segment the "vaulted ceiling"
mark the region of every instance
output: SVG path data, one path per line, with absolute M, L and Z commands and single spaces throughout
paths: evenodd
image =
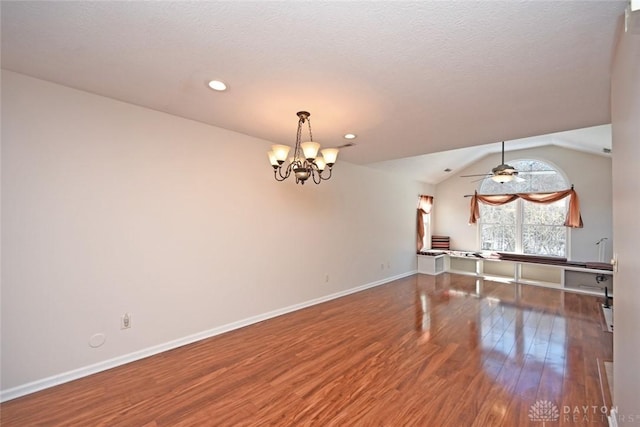
M 295 141 L 296 111 L 311 111 L 314 139 L 326 146 L 344 145 L 343 135 L 348 132 L 357 133 L 356 146 L 341 151 L 340 158 L 355 163 L 366 164 L 610 123 L 609 80 L 615 42 L 627 1 L 608 0 L 604 1 L 541 1 L 299 2 L 295 1 L 173 2 L 1 2 L 3 68 L 83 90 L 280 143 L 291 145 Z M 211 78 L 226 81 L 229 90 L 215 93 L 206 86 Z

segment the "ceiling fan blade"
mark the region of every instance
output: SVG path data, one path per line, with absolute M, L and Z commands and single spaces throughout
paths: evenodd
M 471 181 L 471 183 L 473 183 L 483 181 L 486 179 L 489 179 L 490 177 L 491 176 L 486 176 L 486 177 L 479 179 Z
M 357 144 L 354 142 L 350 142 L 346 143 L 336 147 L 336 148 L 341 149 L 355 146 Z
M 557 173 L 557 171 L 553 170 L 523 170 L 518 172 L 525 174 L 537 175 L 550 174 Z
M 488 177 L 492 176 L 492 174 L 488 174 L 484 173 L 486 174 L 479 174 L 465 175 L 459 176 L 462 177 L 477 177 L 481 176 Z

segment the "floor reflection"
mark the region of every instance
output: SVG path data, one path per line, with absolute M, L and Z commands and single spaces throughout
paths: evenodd
M 565 310 L 565 292 L 537 288 L 532 292 L 531 286 L 511 283 L 501 283 L 470 277 L 465 280 L 451 280 L 450 275 L 432 276 L 419 275 L 415 288 L 415 329 L 419 336 L 418 340 L 444 346 L 453 342 L 460 344 L 460 349 L 468 358 L 467 363 L 477 364 L 489 376 L 506 388 L 531 394 L 538 390 L 541 381 L 558 384 L 562 384 L 566 366 L 568 342 L 566 314 L 571 314 L 571 310 Z M 446 326 L 440 323 L 451 317 L 452 310 L 460 318 L 464 319 L 465 330 L 456 329 L 441 335 L 438 330 Z

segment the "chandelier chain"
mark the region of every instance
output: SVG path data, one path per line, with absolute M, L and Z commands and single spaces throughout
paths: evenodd
M 294 150 L 295 150 L 294 155 L 294 161 L 298 160 L 300 155 L 301 147 L 300 147 L 302 128 L 303 118 L 300 118 L 299 121 L 296 139 L 296 144 Z

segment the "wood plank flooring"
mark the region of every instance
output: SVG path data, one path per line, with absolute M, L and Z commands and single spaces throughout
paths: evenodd
M 610 405 L 608 386 L 604 397 L 599 380 L 599 362 L 612 359 L 612 334 L 603 330 L 599 298 L 537 287 L 490 282 L 464 276 L 445 274 L 438 276 L 417 275 L 270 320 L 8 402 L 0 405 L 1 426 L 264 426 L 542 426 L 544 420 L 548 426 L 607 426 L 601 407 Z

